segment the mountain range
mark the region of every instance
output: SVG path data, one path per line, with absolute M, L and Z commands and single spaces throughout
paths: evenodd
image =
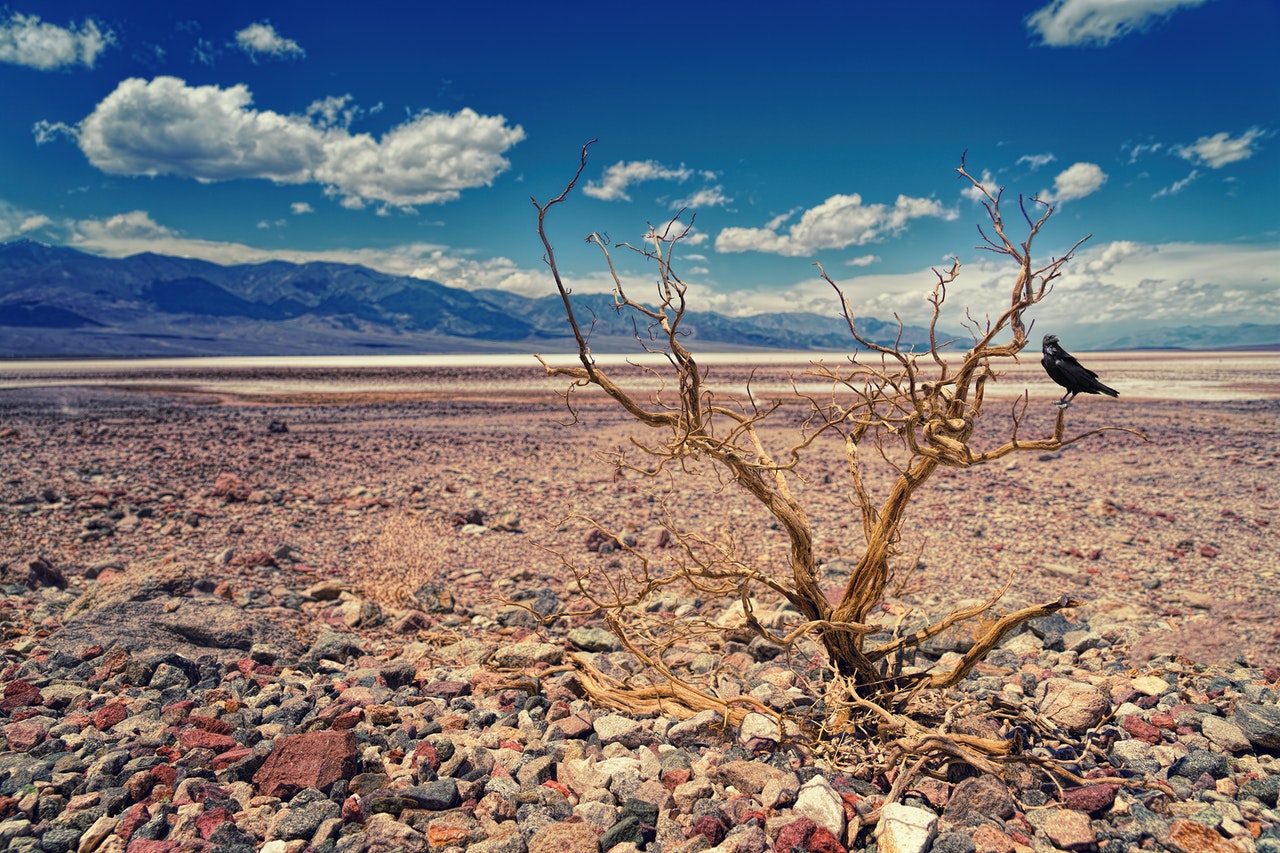
M 201 260 L 145 253 L 115 260 L 27 240 L 0 243 L 0 358 L 46 358 L 544 352 L 566 352 L 576 349 L 557 293 L 536 299 L 498 290 L 469 291 L 418 278 L 392 275 L 356 265 L 319 262 L 297 264 L 281 261 L 227 267 Z M 849 335 L 844 319 L 804 313 L 742 317 L 690 311 L 683 320 L 691 341 L 715 351 L 790 350 L 838 351 L 848 349 Z M 615 311 L 611 293 L 573 295 L 573 306 L 584 329 L 591 324 L 591 345 L 596 352 L 634 351 L 636 330 L 628 316 Z M 877 341 L 892 343 L 899 326 L 868 318 L 859 328 Z M 908 345 L 928 343 L 928 329 L 907 326 L 901 339 Z
M 0 243 L 0 358 L 51 358 L 569 352 L 575 349 L 558 293 L 536 298 L 495 290 L 469 291 L 418 278 L 387 274 L 357 265 L 321 262 L 297 264 L 283 261 L 227 266 L 201 260 L 145 253 L 122 258 L 107 258 L 27 240 Z M 848 351 L 850 339 L 844 318 L 800 312 L 739 317 L 691 310 L 683 321 L 691 343 L 707 351 Z M 1245 324 L 1240 326 L 1157 329 L 1136 333 L 1105 348 L 1187 347 L 1208 348 L 1273 344 L 1280 339 L 1280 326 Z M 596 352 L 633 352 L 637 345 L 631 316 L 614 311 L 612 294 L 574 294 L 573 306 Z M 859 331 L 878 343 L 892 344 L 899 333 L 898 323 L 859 318 Z M 922 350 L 929 340 L 926 328 L 909 326 L 901 332 L 901 343 Z

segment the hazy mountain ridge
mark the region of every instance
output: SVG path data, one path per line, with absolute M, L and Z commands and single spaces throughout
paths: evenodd
M 357 265 L 317 262 L 298 264 L 282 261 L 226 266 L 206 261 L 145 253 L 117 260 L 22 239 L 0 245 L 0 357 L 109 357 L 265 355 L 313 355 L 568 351 L 574 348 L 558 293 L 534 298 L 497 290 L 465 291 L 424 279 L 391 275 Z M 844 318 L 802 312 L 735 317 L 712 312 L 689 311 L 683 325 L 690 341 L 712 350 L 842 351 L 852 349 Z M 1247 325 L 1146 330 L 1114 340 L 1105 349 L 1131 349 L 1155 347 L 1212 348 L 1268 345 L 1280 341 L 1280 325 Z M 572 296 L 578 319 L 596 351 L 633 351 L 636 345 L 637 317 L 616 311 L 611 293 Z M 896 322 L 860 318 L 859 331 L 879 343 L 891 344 L 900 332 Z M 928 344 L 927 328 L 909 326 L 902 330 L 901 343 L 920 349 Z
M 495 290 L 470 292 L 427 280 L 386 274 L 361 266 L 319 262 L 296 264 L 280 261 L 234 266 L 147 253 L 113 260 L 25 240 L 0 245 L 0 357 L 74 357 L 175 355 L 264 355 L 464 352 L 572 349 L 559 295 L 531 298 Z M 710 312 L 690 312 L 683 323 L 691 339 L 718 349 L 847 350 L 849 335 L 842 319 L 805 313 L 732 317 Z M 615 311 L 611 294 L 580 294 L 572 300 L 584 329 L 592 325 L 591 342 L 598 351 L 635 348 L 632 317 Z M 868 319 L 863 329 L 876 340 L 889 342 L 898 334 L 897 324 Z M 927 342 L 927 329 L 908 327 L 902 336 L 905 343 Z

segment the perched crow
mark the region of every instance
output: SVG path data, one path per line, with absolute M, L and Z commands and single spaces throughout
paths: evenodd
M 1068 390 L 1056 404 L 1060 408 L 1067 408 L 1078 393 L 1103 394 L 1113 397 L 1120 396 L 1117 391 L 1101 383 L 1094 372 L 1081 365 L 1077 359 L 1060 346 L 1056 335 L 1044 335 L 1042 364 L 1051 379 Z

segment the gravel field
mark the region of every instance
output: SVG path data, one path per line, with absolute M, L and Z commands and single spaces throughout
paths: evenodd
M 5 655 L 0 801 L 0 847 L 37 850 L 342 849 L 605 850 L 616 841 L 642 850 L 891 849 L 887 818 L 872 807 L 885 780 L 845 778 L 815 759 L 769 762 L 768 778 L 727 780 L 727 765 L 766 763 L 758 743 L 730 729 L 723 743 L 671 720 L 633 720 L 584 703 L 563 671 L 534 688 L 509 682 L 512 670 L 562 669 L 566 650 L 587 648 L 606 659 L 624 653 L 518 619 L 506 600 L 572 600 L 565 564 L 608 559 L 586 549 L 584 515 L 648 544 L 659 532 L 646 478 L 616 469 L 598 456 L 643 436 L 597 396 L 579 395 L 577 425 L 536 366 L 194 370 L 171 367 L 91 372 L 10 366 L 0 373 L 0 627 Z M 902 549 L 924 561 L 884 609 L 939 614 L 1012 581 L 1003 608 L 1071 596 L 1082 601 L 1064 624 L 1092 638 L 1075 649 L 1037 631 L 979 675 L 1030 701 L 1054 678 L 1102 692 L 1117 742 L 1149 745 L 1135 766 L 1166 783 L 1158 798 L 1121 791 L 1103 808 L 1011 784 L 1010 814 L 966 822 L 958 804 L 973 793 L 954 778 L 915 790 L 902 807 L 934 815 L 928 842 L 911 849 L 1280 849 L 1274 838 L 1279 661 L 1280 357 L 1250 353 L 1228 383 L 1230 355 L 1192 359 L 1127 356 L 1090 362 L 1124 397 L 1079 399 L 1068 415 L 1068 432 L 1122 424 L 1146 434 L 1102 433 L 1055 453 L 1027 453 L 966 470 L 942 470 L 916 497 Z M 814 459 L 798 482 L 832 589 L 857 551 L 858 524 L 834 453 Z M 727 522 L 768 559 L 783 543 L 733 491 L 688 482 L 670 495 L 671 507 L 694 529 Z M 327 777 L 283 780 L 271 757 L 285 738 L 354 731 L 351 761 Z M 993 431 L 1024 386 L 1033 394 L 1023 434 L 1049 433 L 1057 392 L 1025 364 L 990 396 Z M 712 365 L 713 381 L 771 394 L 790 383 L 780 367 Z M 845 807 L 844 821 L 825 822 L 804 792 L 818 777 Z M 638 761 L 612 787 L 582 768 L 621 758 Z M 745 656 L 744 672 L 769 682 L 779 663 Z M 288 695 L 310 702 L 294 719 L 278 717 Z M 1206 772 L 1179 776 L 1199 753 L 1216 757 Z M 693 762 L 674 777 L 664 764 L 674 749 Z M 452 748 L 470 757 L 463 768 L 438 755 Z M 1209 738 L 1222 719 L 1241 737 Z M 123 757 L 109 774 L 99 764 L 113 749 Z M 1182 398 L 1127 393 L 1128 383 Z

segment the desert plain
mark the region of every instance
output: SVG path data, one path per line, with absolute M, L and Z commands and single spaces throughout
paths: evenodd
M 281 360 L 0 363 L 0 646 L 3 662 L 0 840 L 18 850 L 474 850 L 486 853 L 597 853 L 604 850 L 723 851 L 895 849 L 930 850 L 1275 850 L 1280 840 L 1275 804 L 1280 725 L 1273 689 L 1280 672 L 1280 477 L 1280 352 L 1091 354 L 1087 362 L 1121 397 L 1079 397 L 1066 413 L 1067 436 L 1102 430 L 1058 450 L 1020 452 L 977 467 L 942 469 L 914 496 L 882 619 L 912 626 L 1006 590 L 998 611 L 1069 597 L 1079 602 L 1055 627 L 1015 639 L 961 693 L 1018 697 L 1084 737 L 1070 747 L 1036 746 L 1097 779 L 1068 787 L 1039 775 L 945 777 L 895 789 L 891 774 L 828 765 L 775 743 L 774 724 L 736 729 L 716 716 L 635 718 L 584 702 L 566 655 L 578 647 L 626 679 L 627 659 L 590 618 L 542 626 L 528 615 L 575 607 L 577 574 L 616 572 L 620 555 L 601 547 L 597 526 L 660 557 L 664 516 L 693 533 L 732 536 L 740 555 L 770 573 L 784 570 L 785 535 L 740 492 L 713 476 L 649 476 L 639 443 L 658 441 L 597 392 L 567 390 L 532 359 Z M 859 553 L 861 528 L 840 445 L 816 443 L 789 479 L 812 524 L 827 593 L 837 595 Z M 1060 392 L 1028 358 L 989 386 L 976 450 L 1004 442 L 1016 411 L 1022 438 L 1050 436 Z M 806 676 L 751 645 L 702 639 L 683 658 L 731 696 L 744 689 L 783 709 Z M 737 356 L 706 359 L 708 386 L 722 403 L 749 390 L 756 402 L 833 393 L 806 372 L 811 356 Z M 805 421 L 803 403 L 782 404 L 761 436 L 778 453 Z M 654 372 L 601 357 L 630 388 L 666 394 Z M 678 598 L 660 607 L 715 618 L 735 602 Z M 888 469 L 867 478 L 873 494 L 888 488 Z M 929 826 L 918 838 L 897 819 Z
M 544 584 L 571 598 L 566 564 L 582 557 L 583 518 L 639 538 L 657 537 L 657 505 L 645 495 L 655 484 L 605 458 L 618 450 L 643 463 L 632 442 L 655 439 L 596 391 L 576 391 L 565 406 L 566 379 L 549 378 L 533 358 L 457 359 L 268 359 L 135 362 L 9 362 L 0 373 L 0 562 L 40 553 L 80 584 L 88 567 L 180 558 L 210 577 L 238 568 L 236 555 L 288 551 L 306 574 L 348 582 L 390 606 L 424 584 L 447 584 L 461 604 Z M 924 563 L 902 588 L 929 609 L 992 594 L 1011 578 L 1010 605 L 1072 595 L 1086 607 L 1160 622 L 1134 654 L 1173 652 L 1201 661 L 1280 665 L 1280 476 L 1280 352 L 1095 353 L 1088 363 L 1122 393 L 1119 399 L 1081 396 L 1067 412 L 1067 435 L 1118 425 L 1144 433 L 1103 432 L 1053 453 L 1021 453 L 968 469 L 943 469 L 916 497 L 901 550 Z M 808 510 L 833 590 L 859 547 L 859 529 L 840 450 L 817 447 L 793 481 Z M 710 385 L 725 399 L 748 388 L 759 399 L 789 399 L 794 387 L 819 397 L 831 390 L 805 372 L 813 359 L 836 364 L 841 356 L 727 355 L 707 359 Z M 978 448 L 1004 440 L 1013 404 L 1025 393 L 1024 438 L 1050 435 L 1059 392 L 1030 357 L 988 386 L 987 433 L 979 432 Z M 747 531 L 761 514 L 744 497 L 711 477 L 685 476 L 664 487 L 690 530 L 725 524 Z M 662 388 L 656 375 L 602 355 L 602 362 L 644 394 Z M 484 535 L 459 534 L 467 517 L 507 518 L 506 530 Z M 799 421 L 784 408 L 768 437 L 781 449 Z M 781 547 L 782 533 L 765 525 L 759 547 Z M 254 495 L 251 502 L 227 500 L 228 482 Z

